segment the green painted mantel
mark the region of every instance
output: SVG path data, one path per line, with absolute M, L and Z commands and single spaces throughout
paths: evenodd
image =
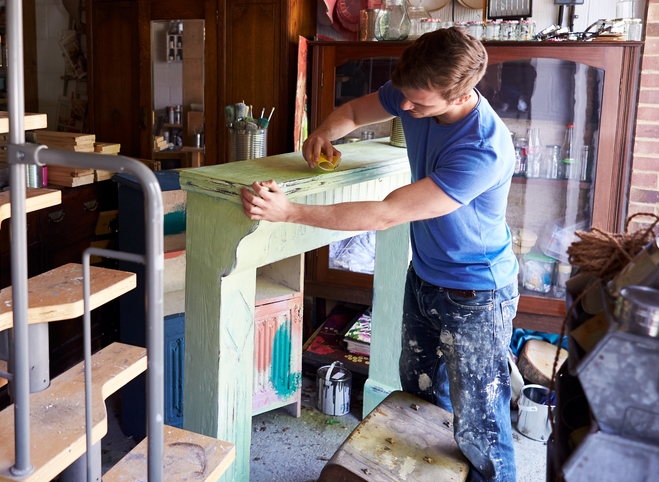
M 347 201 L 381 200 L 392 190 L 409 183 L 409 168 L 405 149 L 391 146 L 386 138 L 341 145 L 342 163 L 334 172 L 309 169 L 299 152 L 180 171 L 180 185 L 187 192 L 186 295 L 184 401 L 184 428 L 236 444 L 236 461 L 223 477 L 222 481 L 249 481 L 254 347 L 254 309 L 257 276 L 302 292 L 303 253 L 356 234 L 352 232 L 328 230 L 293 224 L 252 221 L 244 215 L 239 195 L 241 187 L 250 185 L 255 181 L 274 179 L 293 202 L 321 205 Z M 372 342 L 369 376 L 364 393 L 364 414 L 370 412 L 388 393 L 399 388 L 398 362 L 403 289 L 409 253 L 409 230 L 407 224 L 376 233 Z

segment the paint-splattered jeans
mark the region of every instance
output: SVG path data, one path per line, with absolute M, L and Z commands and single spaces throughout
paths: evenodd
M 402 332 L 402 351 L 400 361 L 400 375 L 403 390 L 454 413 L 455 440 L 471 465 L 468 481 L 516 482 L 516 472 L 510 413 L 511 388 L 506 356 L 512 333 L 512 321 L 516 313 L 519 296 L 516 282 L 498 290 L 476 291 L 474 297 L 466 297 L 422 281 L 410 265 L 406 283 Z

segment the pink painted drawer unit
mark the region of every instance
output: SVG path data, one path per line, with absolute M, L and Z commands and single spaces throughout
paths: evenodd
M 254 327 L 254 370 L 253 379 L 252 414 L 254 415 L 285 406 L 294 417 L 300 417 L 302 350 L 302 293 L 279 285 L 257 281 L 257 295 L 255 304 Z

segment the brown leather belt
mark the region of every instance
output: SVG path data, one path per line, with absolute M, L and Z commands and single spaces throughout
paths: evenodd
M 467 298 L 472 298 L 476 296 L 476 294 L 475 290 L 464 290 L 448 288 L 442 288 L 447 292 L 453 294 L 460 297 Z

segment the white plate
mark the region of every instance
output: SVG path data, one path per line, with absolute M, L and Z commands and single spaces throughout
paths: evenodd
M 440 9 L 450 3 L 450 0 L 409 0 L 408 3 L 413 6 L 421 6 L 425 7 L 428 12 L 432 12 Z
M 462 5 L 467 8 L 478 10 L 484 8 L 484 5 L 485 1 L 483 0 L 458 0 L 458 2 Z

